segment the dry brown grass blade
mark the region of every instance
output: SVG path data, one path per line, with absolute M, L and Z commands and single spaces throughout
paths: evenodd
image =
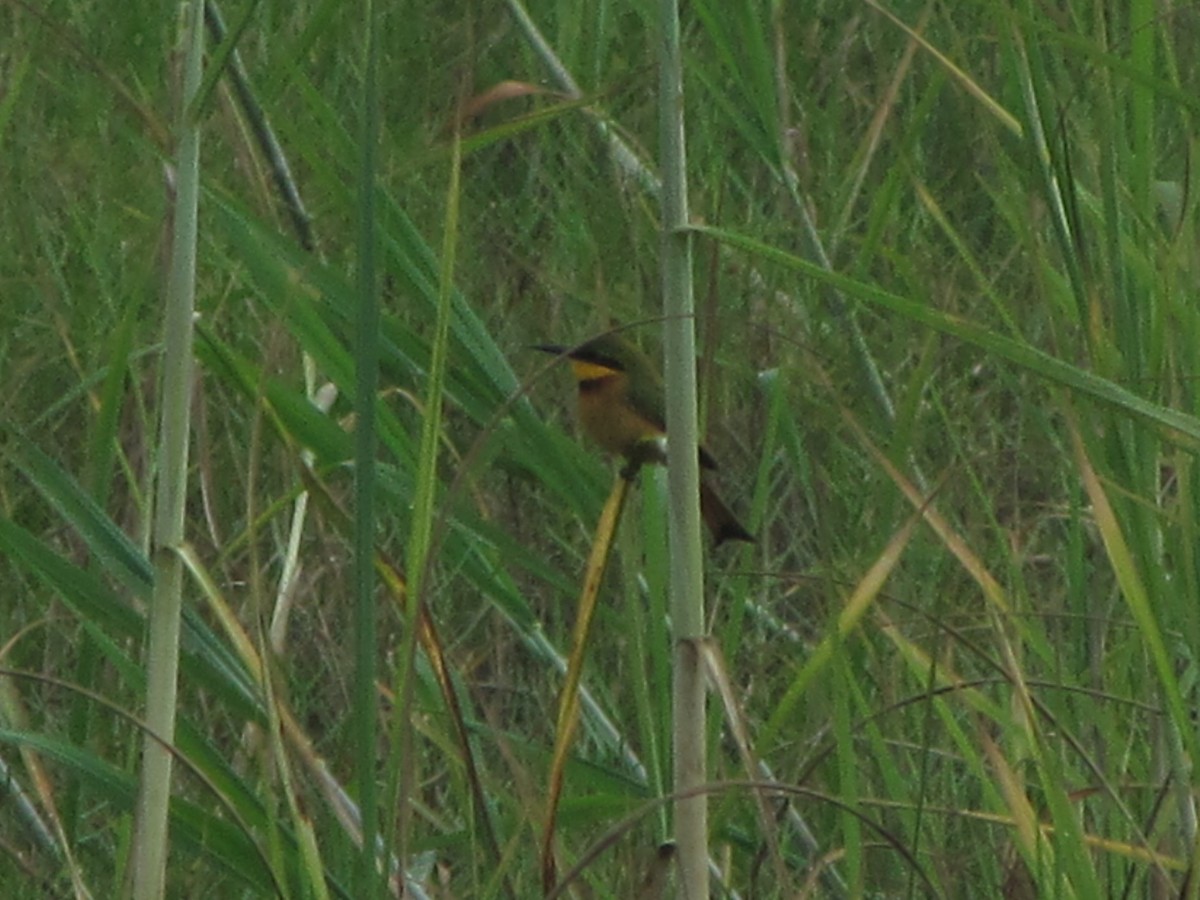
M 1015 691 L 1013 712 L 1014 722 L 1021 723 L 1030 739 L 1034 739 L 1034 707 L 1019 659 L 1018 648 L 1009 637 L 1007 625 L 1013 619 L 1013 611 L 1000 584 L 979 557 L 938 511 L 873 442 L 850 412 L 844 408 L 841 415 L 867 451 L 914 506 L 945 546 L 976 582 L 988 602 L 987 613 L 992 622 L 998 648 L 1003 660 L 1004 671 Z
M 751 781 L 759 777 L 760 765 L 741 705 L 738 700 L 720 647 L 711 638 L 699 642 L 707 674 L 721 701 L 730 734 L 737 748 L 747 779 Z M 795 892 L 785 865 L 779 843 L 777 820 L 768 806 L 766 792 L 759 790 L 752 791 L 762 832 L 766 839 L 776 877 L 776 887 L 784 896 L 792 896 Z
M 878 631 L 890 640 L 916 677 L 926 677 L 931 670 L 935 673 L 936 689 L 952 691 L 965 702 L 968 707 L 981 714 L 994 715 L 993 706 L 981 692 L 958 673 L 951 660 L 938 658 L 935 665 L 934 657 L 927 650 L 907 637 L 893 619 L 881 609 L 876 609 L 875 614 Z
M 1019 137 L 1022 133 L 1021 125 L 1015 117 L 985 91 L 983 87 L 924 38 L 921 34 L 875 0 L 866 0 L 867 4 L 882 14 L 907 34 L 940 63 L 946 70 L 970 95 L 974 97 L 1007 129 Z
M 835 631 L 827 635 L 813 651 L 779 703 L 770 720 L 762 730 L 760 740 L 769 745 L 776 739 L 782 722 L 790 715 L 799 699 L 817 673 L 827 665 L 838 647 L 855 629 L 869 610 L 901 558 L 926 508 L 923 501 L 916 511 L 892 537 L 882 552 L 855 586 L 838 616 Z
M 883 138 L 885 128 L 897 106 L 901 88 L 908 78 L 919 42 L 915 36 L 923 32 L 935 6 L 930 2 L 922 12 L 912 38 L 906 46 L 878 103 L 854 157 L 855 163 L 851 181 L 852 187 L 846 194 L 846 200 L 838 216 L 836 225 L 831 232 L 835 241 L 846 232 L 853 215 L 864 181 Z
M 470 735 L 465 723 L 465 717 L 452 680 L 436 624 L 426 604 L 421 601 L 418 613 L 419 641 L 437 681 L 451 718 L 474 804 L 483 825 L 494 858 L 499 865 L 503 858 L 498 836 L 491 820 L 488 803 L 483 790 L 482 781 L 470 742 Z M 375 563 L 377 571 L 389 589 L 400 614 L 404 615 L 407 592 L 405 579 L 398 569 L 381 555 L 377 553 Z M 512 891 L 505 878 L 505 885 L 511 897 Z
M 550 94 L 562 96 L 543 87 L 534 84 L 512 80 L 504 80 L 466 100 L 459 112 L 457 121 L 459 129 L 485 112 L 492 106 L 517 98 Z
M 926 523 L 979 586 L 990 605 L 1006 617 L 1013 612 L 1002 587 L 979 558 L 914 484 L 899 470 L 875 444 L 851 412 L 842 409 L 842 420 L 848 425 L 864 448 L 915 508 L 920 509 Z
M 83 880 L 81 869 L 76 861 L 55 801 L 54 783 L 42 764 L 40 754 L 22 743 L 19 748 L 20 756 L 32 782 L 37 796 L 53 834 L 45 833 L 42 838 L 62 854 L 62 863 L 70 878 L 75 896 L 81 900 L 92 897 Z M 23 700 L 14 682 L 8 676 L 0 676 L 0 708 L 5 723 L 20 731 L 31 731 L 30 720 Z M 0 649 L 0 662 L 6 662 L 10 651 L 27 632 L 45 623 L 39 622 L 17 631 Z M 39 820 L 33 827 L 43 830 L 48 826 Z M 9 791 L 15 794 L 16 785 L 11 785 Z
M 1049 846 L 1038 847 L 1041 841 L 1039 820 L 1025 792 L 1023 778 L 1014 770 L 991 737 L 986 723 L 980 723 L 978 729 L 980 744 L 995 772 L 1001 792 L 1011 813 L 1011 819 L 1022 854 L 1027 860 L 1038 858 L 1040 852 L 1049 852 Z
M 547 895 L 553 890 L 557 875 L 554 847 L 556 816 L 563 785 L 566 764 L 579 716 L 579 687 L 589 631 L 600 587 L 610 554 L 612 543 L 632 478 L 636 476 L 636 471 L 627 474 L 623 470 L 617 476 L 598 523 L 578 604 L 570 658 L 561 694 L 556 725 L 556 736 L 548 782 L 546 816 L 541 849 L 543 890 Z
M 469 786 L 487 836 L 489 848 L 498 862 L 501 858 L 499 841 L 491 820 L 461 705 L 454 687 L 434 620 L 423 604 L 419 616 L 419 638 L 451 716 Z M 318 784 L 343 827 L 357 840 L 362 840 L 356 811 L 341 786 L 332 779 L 323 760 L 316 751 L 285 702 L 280 697 L 273 697 L 282 729 Z M 202 589 L 211 609 L 248 671 L 258 684 L 263 684 L 263 664 L 254 643 L 190 547 L 186 546 L 180 551 L 185 564 Z M 350 519 L 329 494 L 316 474 L 306 467 L 301 467 L 302 479 L 309 494 L 318 504 L 341 535 L 349 534 Z M 391 593 L 402 614 L 407 594 L 406 580 L 397 566 L 377 551 L 375 558 L 376 571 Z

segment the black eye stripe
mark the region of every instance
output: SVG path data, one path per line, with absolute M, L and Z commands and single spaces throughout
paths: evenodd
M 625 371 L 625 366 L 616 359 L 600 354 L 594 352 L 583 350 L 570 355 L 572 358 L 582 362 L 598 365 L 617 371 Z

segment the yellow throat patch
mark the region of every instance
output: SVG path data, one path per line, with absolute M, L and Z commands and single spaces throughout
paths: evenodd
M 578 381 L 589 381 L 608 377 L 620 374 L 620 370 L 595 362 L 576 359 L 571 359 L 570 361 L 574 375 Z

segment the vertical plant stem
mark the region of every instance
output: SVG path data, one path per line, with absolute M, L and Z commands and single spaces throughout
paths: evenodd
M 154 590 L 149 617 L 146 721 L 148 729 L 144 745 L 133 858 L 133 897 L 146 900 L 164 896 L 172 765 L 171 745 L 174 735 L 182 595 L 182 561 L 177 551 L 183 542 L 187 480 L 198 211 L 200 133 L 188 112 L 201 83 L 203 48 L 203 0 L 193 0 L 188 10 L 184 80 L 180 110 L 173 243 L 166 301 L 158 486 L 153 529 Z
M 699 497 L 698 433 L 693 290 L 688 212 L 679 13 L 676 0 L 662 0 L 660 5 L 661 49 L 660 72 L 660 150 L 663 179 L 662 206 L 662 278 L 664 299 L 666 411 L 669 435 L 668 472 L 670 575 L 670 606 L 674 632 L 673 734 L 675 805 L 675 831 L 680 871 L 680 896 L 692 898 L 708 897 L 707 798 L 695 790 L 706 781 L 704 675 L 699 647 L 704 627 L 703 577 Z
M 378 128 L 378 41 L 374 1 L 365 3 L 366 53 L 363 93 L 359 196 L 359 289 L 355 343 L 356 382 L 355 391 L 356 418 L 354 555 L 355 637 L 355 732 L 357 739 L 357 767 L 362 823 L 362 846 L 356 895 L 367 899 L 377 896 L 380 878 L 375 864 L 378 808 L 375 764 L 377 717 L 375 682 L 376 626 L 374 596 L 374 514 L 376 434 L 375 419 L 375 397 L 377 389 L 379 310 L 376 294 L 375 157 Z
M 420 451 L 413 503 L 407 561 L 408 579 L 405 638 L 396 673 L 388 771 L 390 787 L 387 795 L 399 824 L 397 847 L 402 866 L 406 861 L 412 808 L 410 800 L 416 787 L 416 773 L 414 764 L 412 715 L 414 698 L 415 657 L 433 545 L 434 517 L 438 488 L 438 453 L 442 434 L 443 406 L 449 351 L 450 325 L 453 312 L 454 277 L 458 232 L 461 161 L 461 144 L 457 130 L 453 138 L 439 276 L 438 301 L 422 424 Z M 475 815 L 486 817 L 487 809 L 474 810 Z M 470 747 L 463 746 L 464 758 L 470 754 Z

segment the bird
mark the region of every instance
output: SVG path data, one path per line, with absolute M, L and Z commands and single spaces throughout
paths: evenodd
M 667 464 L 664 384 L 651 360 L 629 340 L 614 332 L 608 332 L 574 347 L 555 344 L 536 344 L 533 349 L 569 359 L 577 384 L 580 423 L 586 435 L 603 449 L 620 455 L 628 462 L 623 474 L 630 478 L 642 464 Z M 740 522 L 708 482 L 702 471 L 700 482 L 700 508 L 716 547 L 729 540 L 754 543 L 756 539 Z M 704 447 L 698 448 L 700 466 L 709 472 L 717 469 L 717 462 Z

